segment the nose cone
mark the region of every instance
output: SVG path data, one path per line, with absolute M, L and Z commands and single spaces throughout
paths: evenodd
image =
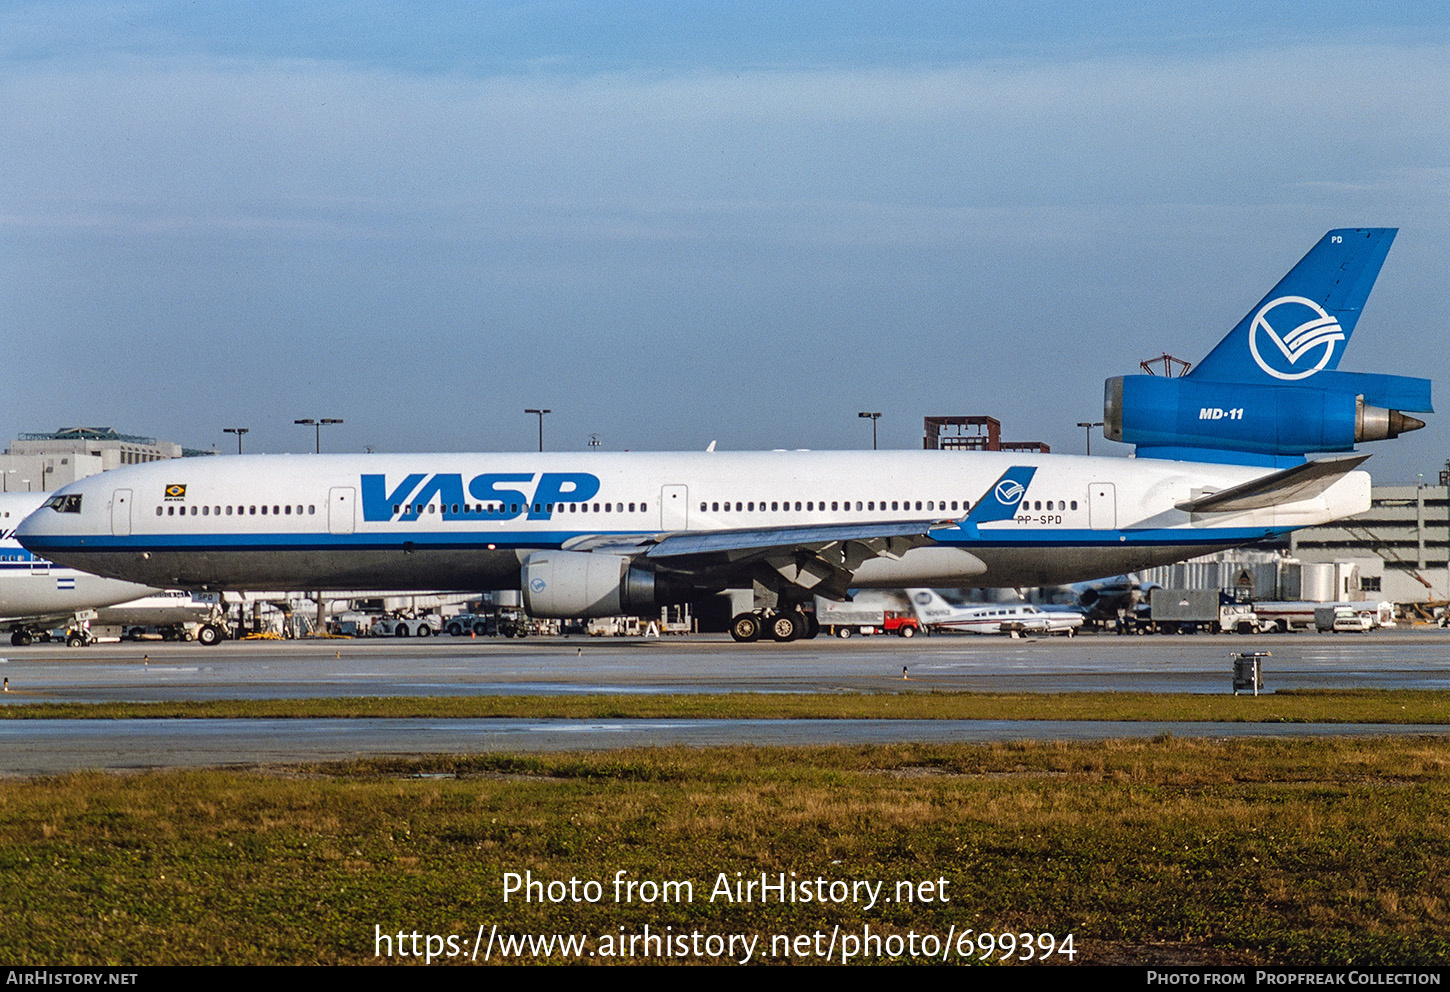
M 24 518 L 17 526 L 14 533 L 20 544 L 28 550 L 46 557 L 58 546 L 66 546 L 66 536 L 78 537 L 82 522 L 81 509 L 83 497 L 73 491 L 74 484 L 52 494 L 36 509 Z
M 47 533 L 44 520 L 41 515 L 55 515 L 48 507 L 43 506 L 25 517 L 17 526 L 14 532 L 16 538 L 22 546 L 32 551 L 40 551 Z

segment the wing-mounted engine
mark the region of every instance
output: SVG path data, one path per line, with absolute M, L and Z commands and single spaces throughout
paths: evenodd
M 634 564 L 632 557 L 603 553 L 546 550 L 531 554 L 523 560 L 521 574 L 525 611 L 536 618 L 593 618 L 623 615 L 640 615 L 686 599 L 690 590 L 674 578 Z

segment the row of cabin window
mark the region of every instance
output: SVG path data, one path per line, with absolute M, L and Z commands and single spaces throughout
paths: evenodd
M 216 515 L 234 515 L 234 507 L 230 505 L 213 507 L 204 505 L 200 507 L 200 516 Z M 291 505 L 283 506 L 273 505 L 270 509 L 271 515 L 294 515 L 294 510 Z M 258 506 L 235 506 L 235 515 L 258 515 Z M 155 515 L 175 516 L 178 508 L 174 505 L 157 506 Z M 305 509 L 307 515 L 316 515 L 316 505 L 308 505 Z M 189 516 L 198 516 L 198 507 L 193 504 L 190 508 Z M 269 507 L 263 504 L 260 508 L 260 515 L 269 515 Z M 304 515 L 304 507 L 301 505 L 296 505 L 295 515 Z M 180 506 L 180 515 L 188 515 L 188 507 Z
M 451 504 L 452 515 L 466 514 L 489 514 L 531 512 L 535 513 L 546 512 L 590 512 L 590 503 L 560 502 L 556 503 L 533 503 L 531 510 L 529 504 L 508 503 L 506 512 L 503 504 Z M 593 512 L 643 512 L 649 510 L 646 502 L 631 503 L 592 503 Z M 393 514 L 407 512 L 418 514 L 440 512 L 435 504 L 393 504 Z
M 699 507 L 702 512 L 728 512 L 732 510 L 742 512 L 757 512 L 757 502 L 751 501 L 702 502 Z M 913 503 L 916 510 L 943 511 L 948 510 L 948 500 L 918 500 Z M 823 512 L 827 510 L 826 501 L 794 501 L 794 511 Z M 893 511 L 912 511 L 913 501 L 890 501 L 889 509 Z M 862 501 L 856 500 L 854 510 L 877 511 L 878 500 Z M 829 511 L 850 511 L 853 507 L 852 501 L 830 501 Z M 792 502 L 771 501 L 768 507 L 769 511 L 792 511 Z M 950 501 L 950 509 L 964 511 L 970 508 L 969 500 L 955 501 Z M 880 511 L 888 510 L 888 502 L 883 500 L 879 502 Z M 767 502 L 759 501 L 758 509 L 763 512 L 767 510 Z
M 969 500 L 956 501 L 934 500 L 915 500 L 914 510 L 967 512 L 972 507 Z M 701 501 L 699 509 L 703 512 L 723 512 L 731 512 L 732 502 Z M 757 504 L 752 501 L 737 501 L 733 503 L 733 511 L 756 512 Z M 889 506 L 890 511 L 913 511 L 913 501 L 900 501 L 892 500 Z M 876 511 L 878 501 L 857 501 L 853 504 L 855 510 Z M 827 502 L 805 501 L 804 510 L 808 512 L 825 511 Z M 830 501 L 830 511 L 852 510 L 852 501 Z M 1068 501 L 1047 500 L 1046 510 L 1064 510 L 1068 508 Z M 769 511 L 792 510 L 791 502 L 771 501 L 769 505 Z M 1034 509 L 1040 511 L 1044 509 L 1043 501 L 1023 501 L 1022 510 Z M 802 511 L 802 501 L 794 501 L 794 511 Z M 887 501 L 883 500 L 879 502 L 882 512 L 888 509 Z M 766 501 L 759 501 L 759 511 L 766 511 Z M 1078 502 L 1074 499 L 1071 503 L 1071 510 L 1078 510 Z

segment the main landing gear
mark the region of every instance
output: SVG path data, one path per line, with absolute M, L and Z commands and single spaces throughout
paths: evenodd
M 813 613 L 797 610 L 788 610 L 782 612 L 768 613 L 757 611 L 736 615 L 730 623 L 731 637 L 738 642 L 754 642 L 764 637 L 780 642 L 815 638 L 820 631 L 819 623 Z

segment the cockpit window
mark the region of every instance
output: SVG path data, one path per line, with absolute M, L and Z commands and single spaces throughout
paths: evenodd
M 51 497 L 42 505 L 60 513 L 81 513 L 82 494 L 63 494 Z

